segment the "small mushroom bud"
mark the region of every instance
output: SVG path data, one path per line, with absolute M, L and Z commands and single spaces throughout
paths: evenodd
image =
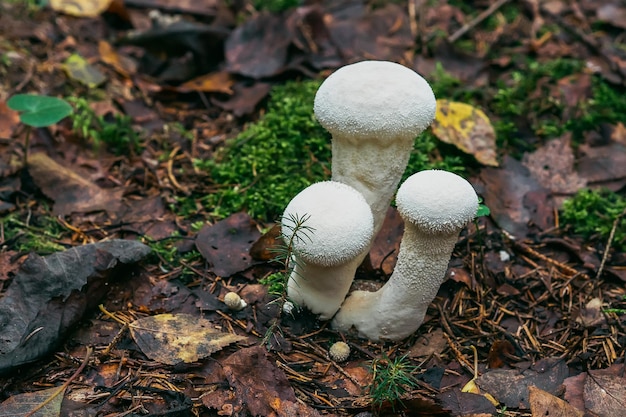
M 230 310 L 237 311 L 241 310 L 247 306 L 247 304 L 237 293 L 233 292 L 228 292 L 224 297 L 224 302 Z
M 333 344 L 329 349 L 329 356 L 333 361 L 338 362 L 342 362 L 348 359 L 350 352 L 350 348 L 348 344 L 344 342 L 340 341 Z

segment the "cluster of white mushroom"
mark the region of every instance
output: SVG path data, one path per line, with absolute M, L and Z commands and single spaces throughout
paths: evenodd
M 314 184 L 302 191 L 289 203 L 282 217 L 283 238 L 291 243 L 296 265 L 288 280 L 288 297 L 299 306 L 305 306 L 324 320 L 332 319 L 332 327 L 344 332 L 354 327 L 360 336 L 373 340 L 399 340 L 413 333 L 422 324 L 428 305 L 434 298 L 443 280 L 451 254 L 461 229 L 474 218 L 478 207 L 478 199 L 472 186 L 464 179 L 447 171 L 431 170 L 415 173 L 397 188 L 413 148 L 415 138 L 429 126 L 435 116 L 436 99 L 428 83 L 417 73 L 399 64 L 382 61 L 366 61 L 342 67 L 326 79 L 316 94 L 314 108 L 317 119 L 332 135 L 332 180 Z M 369 251 L 375 236 L 381 227 L 392 198 L 397 189 L 396 205 L 405 222 L 405 228 L 395 269 L 387 283 L 377 292 L 355 291 L 346 298 L 358 267 Z M 305 232 L 298 233 L 297 222 L 304 219 Z

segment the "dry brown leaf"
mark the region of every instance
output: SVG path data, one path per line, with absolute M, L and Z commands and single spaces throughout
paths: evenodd
M 568 417 L 582 417 L 584 413 L 561 399 L 553 395 L 534 386 L 529 386 L 529 400 L 532 416 Z
M 498 166 L 499 164 L 496 158 L 496 136 L 495 131 L 489 119 L 483 111 L 467 104 L 440 99 L 437 102 L 437 109 L 435 119 L 431 125 L 433 133 L 443 142 L 453 145 L 464 152 L 473 155 L 479 163 L 489 166 Z
M 53 214 L 58 215 L 65 215 L 74 212 L 83 213 L 104 210 L 114 212 L 118 210 L 121 204 L 121 198 L 123 190 L 102 189 L 69 168 L 56 162 L 43 153 L 37 153 L 30 156 L 28 162 L 28 170 L 35 183 L 43 193 L 54 201 Z
M 233 94 L 232 86 L 234 85 L 235 81 L 229 73 L 225 71 L 220 71 L 201 76 L 188 81 L 176 88 L 179 92 L 188 92 L 195 91 L 221 93 L 231 95 Z
M 242 336 L 218 331 L 213 328 L 213 324 L 209 321 L 189 314 L 161 314 L 154 316 L 138 319 L 129 325 L 131 336 L 146 356 L 153 360 L 170 365 L 174 365 L 182 362 L 191 363 L 202 359 L 230 344 L 247 339 Z

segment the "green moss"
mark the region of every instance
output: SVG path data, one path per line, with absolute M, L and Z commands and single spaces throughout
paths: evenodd
M 609 236 L 614 222 L 626 207 L 626 197 L 607 190 L 595 190 L 583 189 L 572 198 L 565 201 L 563 205 L 561 216 L 562 223 L 570 226 L 576 234 L 580 235 L 587 239 L 599 239 L 605 244 Z M 626 216 L 623 216 L 617 226 L 613 241 L 614 247 L 618 250 L 626 249 Z
M 2 228 L 4 236 L 4 242 L 11 242 L 11 247 L 16 249 L 19 252 L 32 252 L 43 255 L 65 250 L 66 247 L 58 243 L 64 230 L 55 218 L 51 216 L 34 216 L 26 218 L 20 213 L 15 212 L 0 219 L 0 224 Z
M 300 0 L 254 0 L 253 4 L 256 10 L 266 10 L 272 12 L 277 13 L 296 7 L 300 5 Z
M 240 210 L 246 210 L 252 217 L 271 221 L 276 219 L 295 195 L 312 183 L 330 178 L 331 146 L 330 134 L 314 119 L 313 103 L 320 81 L 306 81 L 298 83 L 291 82 L 273 89 L 266 114 L 231 141 L 211 160 L 195 160 L 196 169 L 208 171 L 218 190 L 202 199 L 201 203 L 216 217 L 223 217 Z M 462 160 L 456 156 L 438 156 L 437 141 L 431 134 L 425 134 L 418 138 L 404 178 L 420 170 L 431 168 L 447 169 L 458 173 L 463 171 Z

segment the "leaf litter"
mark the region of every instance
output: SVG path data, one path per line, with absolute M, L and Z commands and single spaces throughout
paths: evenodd
M 187 207 L 185 216 L 172 210 L 189 192 L 212 193 L 210 180 L 196 169 L 193 161 L 209 157 L 248 118 L 253 118 L 273 85 L 293 77 L 306 78 L 359 58 L 399 60 L 427 75 L 436 73 L 438 62 L 468 88 L 487 90 L 521 66 L 520 57 L 533 54 L 539 61 L 571 56 L 586 60 L 587 68 L 580 74 L 561 76 L 554 84 L 544 75 L 527 98 L 538 99 L 547 92 L 564 107 L 563 118 L 584 118 L 577 104 L 589 98 L 590 73 L 623 88 L 626 77 L 623 54 L 614 45 L 624 8 L 617 2 L 528 2 L 514 19 L 505 1 L 485 14 L 489 21 L 474 19 L 484 5 L 457 6 L 441 0 L 427 9 L 418 1 L 372 8 L 360 1 L 298 6 L 282 14 L 234 12 L 219 1 L 173 2 L 148 0 L 110 7 L 106 15 L 83 20 L 42 9 L 24 20 L 11 17 L 21 9 L 0 5 L 0 34 L 13 46 L 6 56 L 19 71 L 7 71 L 0 88 L 0 103 L 15 92 L 39 89 L 63 95 L 62 85 L 87 95 L 87 90 L 62 72 L 63 62 L 75 53 L 107 77 L 102 88 L 113 106 L 132 116 L 136 126 L 151 132 L 140 155 L 111 158 L 102 175 L 88 180 L 71 156 L 104 161 L 111 156 L 91 152 L 66 123 L 33 132 L 33 156 L 43 150 L 49 159 L 28 168 L 32 178 L 10 183 L 1 195 L 31 228 L 31 222 L 49 213 L 37 192 L 42 192 L 63 217 L 60 242 L 68 247 L 113 238 L 151 237 L 159 252 L 137 274 L 112 284 L 104 299 L 107 309 L 130 315 L 128 322 L 162 314 L 190 314 L 227 334 L 260 341 L 278 312 L 266 287 L 256 282 L 277 272 L 278 265 L 253 259 L 247 252 L 261 234 L 248 222 L 213 221 L 202 229 L 213 208 Z M 405 416 L 421 410 L 428 415 L 465 415 L 493 413 L 493 406 L 482 395 L 460 392 L 474 375 L 472 347 L 478 349 L 485 393 L 512 386 L 497 399 L 516 415 L 569 410 L 559 397 L 579 411 L 618 416 L 622 399 L 624 285 L 607 272 L 623 268 L 617 254 L 599 278 L 591 279 L 600 267 L 602 246 L 592 247 L 575 237 L 563 236 L 555 215 L 560 199 L 586 184 L 620 190 L 624 185 L 622 124 L 605 124 L 576 133 L 576 139 L 560 134 L 544 141 L 523 126 L 537 122 L 542 109 L 531 109 L 516 120 L 524 142 L 537 145 L 514 158 L 515 146 L 495 146 L 489 129 L 467 134 L 467 119 L 445 134 L 478 160 L 467 163 L 493 216 L 480 219 L 462 236 L 450 267 L 456 278 L 445 283 L 417 335 L 403 344 L 376 345 L 350 340 L 358 353 L 342 368 L 328 360 L 325 349 L 340 336 L 309 317 L 285 318 L 268 351 L 262 346 L 225 345 L 208 360 L 196 359 L 174 366 L 157 365 L 142 354 L 137 343 L 98 323 L 109 319 L 71 311 L 72 320 L 53 361 L 44 360 L 3 381 L 3 400 L 36 384 L 61 384 L 73 371 L 85 345 L 95 340 L 103 354 L 91 363 L 90 380 L 113 401 L 102 402 L 102 392 L 88 391 L 75 407 L 113 414 L 126 413 L 131 396 L 141 394 L 142 405 L 158 413 L 179 401 L 189 411 L 192 395 L 197 412 L 227 415 L 350 415 L 369 410 L 367 363 L 385 354 L 400 355 L 414 345 L 412 358 L 419 359 L 421 385 L 403 398 Z M 392 270 L 402 228 L 391 209 L 388 222 L 359 278 L 385 278 Z M 0 166 L 3 180 L 17 177 L 22 152 L 17 119 L 9 113 L 0 119 Z M 238 313 L 226 313 L 219 299 L 235 288 L 251 306 Z M 475 97 L 471 105 L 485 114 L 478 118 L 496 128 L 501 121 L 488 104 Z M 188 242 L 220 245 L 175 265 L 171 257 L 192 253 Z M 171 127 L 171 121 L 194 127 L 196 133 L 191 141 Z M 20 273 L 6 271 L 3 303 Z M 168 24 L 168 13 L 182 13 L 188 23 Z M 20 239 L 20 233 L 1 241 L 12 250 Z M 419 357 L 422 339 L 429 341 L 429 356 Z M 71 333 L 81 317 L 94 328 L 82 327 Z M 485 145 L 490 154 L 484 159 L 475 149 Z M 380 413 L 394 415 L 392 404 L 385 404 Z M 120 40 L 103 47 L 111 32 Z M 148 17 L 149 7 L 160 9 L 160 16 Z M 601 38 L 595 36 L 596 24 L 605 25 Z M 123 29 L 131 27 L 141 30 L 132 37 Z M 42 333 L 26 331 L 26 342 Z M 450 96 L 450 103 L 466 100 Z M 57 46 L 51 39 L 66 39 Z

